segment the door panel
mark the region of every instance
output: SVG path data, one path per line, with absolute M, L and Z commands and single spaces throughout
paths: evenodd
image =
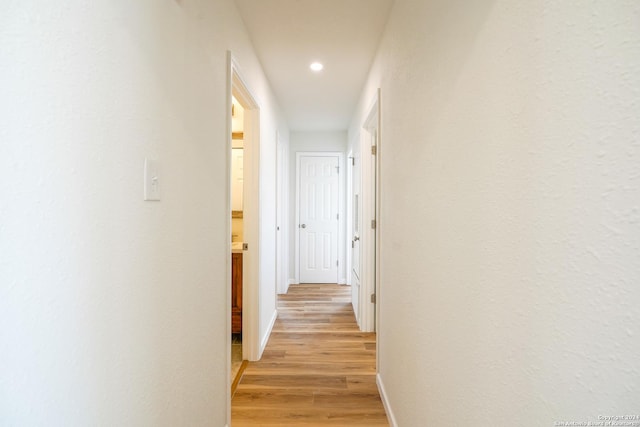
M 352 173 L 352 208 L 353 216 L 352 220 L 353 228 L 353 235 L 351 236 L 352 246 L 352 252 L 351 256 L 352 262 L 352 269 L 351 273 L 352 277 L 352 303 L 356 319 L 359 323 L 360 280 L 360 253 L 361 249 L 360 242 L 361 214 L 361 201 L 360 155 L 355 155 L 353 160 Z
M 300 282 L 305 283 L 337 283 L 337 269 L 338 205 L 339 183 L 338 174 L 339 158 L 335 156 L 301 156 L 300 161 L 300 204 L 299 208 L 300 228 Z

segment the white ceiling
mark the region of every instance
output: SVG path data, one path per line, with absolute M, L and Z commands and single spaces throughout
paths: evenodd
M 357 103 L 394 0 L 235 0 L 244 21 L 262 65 L 288 121 L 291 131 L 346 130 Z M 312 72 L 308 66 L 313 60 L 324 63 L 324 70 L 319 73 Z

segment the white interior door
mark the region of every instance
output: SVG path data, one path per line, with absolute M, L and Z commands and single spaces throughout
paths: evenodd
M 360 255 L 360 282 L 361 286 L 359 304 L 359 317 L 358 322 L 362 331 L 371 332 L 376 331 L 376 319 L 378 287 L 378 234 L 379 230 L 378 217 L 378 203 L 377 188 L 380 141 L 378 137 L 379 123 L 379 92 L 363 125 L 360 142 L 360 152 L 362 161 L 360 164 L 361 190 L 360 239 L 361 246 Z
M 353 233 L 351 237 L 351 252 L 352 268 L 351 272 L 352 296 L 352 303 L 356 320 L 359 322 L 360 280 L 360 256 L 361 252 L 360 237 L 360 231 L 362 219 L 361 216 L 362 211 L 361 190 L 360 159 L 360 155 L 354 155 L 352 170 L 352 223 Z
M 338 222 L 339 204 L 339 156 L 301 156 L 299 170 L 299 249 L 300 283 L 337 283 L 338 277 Z

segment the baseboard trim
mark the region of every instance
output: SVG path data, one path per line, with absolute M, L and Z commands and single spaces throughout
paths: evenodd
M 278 315 L 278 313 L 277 308 L 274 312 L 272 317 L 269 323 L 269 325 L 265 334 L 262 338 L 259 351 L 260 359 L 266 346 L 269 338 L 271 334 L 273 328 Z
M 295 285 L 299 284 L 297 280 L 295 278 L 291 278 L 290 280 L 289 278 L 289 285 Z
M 392 409 L 388 400 L 387 394 L 383 383 L 382 378 L 378 372 L 376 375 L 376 381 L 383 405 L 387 414 L 387 417 L 391 427 L 399 427 L 396 420 Z

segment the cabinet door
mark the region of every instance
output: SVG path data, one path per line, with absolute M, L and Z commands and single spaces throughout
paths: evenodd
M 232 333 L 242 333 L 242 295 L 243 281 L 242 277 L 243 265 L 243 253 L 232 253 L 232 302 L 231 300 L 232 307 Z

